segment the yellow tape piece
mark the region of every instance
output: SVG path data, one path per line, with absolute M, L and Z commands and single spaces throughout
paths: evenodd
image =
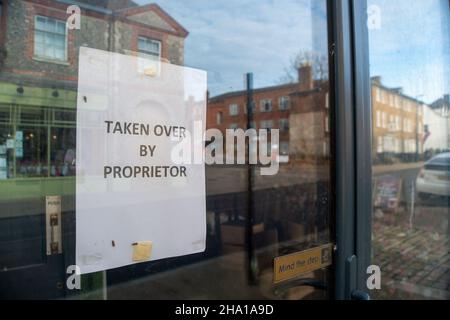
M 132 260 L 135 262 L 139 262 L 146 261 L 150 260 L 151 256 L 152 248 L 152 242 L 138 242 L 133 244 L 133 255 Z

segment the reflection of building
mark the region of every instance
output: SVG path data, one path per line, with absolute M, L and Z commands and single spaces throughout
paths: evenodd
M 383 156 L 388 154 L 391 159 L 394 155 L 399 159 L 407 160 L 412 159 L 418 154 L 422 153 L 423 145 L 424 103 L 415 98 L 410 97 L 402 93 L 402 88 L 391 89 L 383 85 L 379 76 L 372 78 L 372 97 L 373 143 L 372 147 L 374 157 L 379 160 L 382 160 Z
M 81 30 L 69 30 L 66 26 L 66 19 L 70 16 L 65 12 L 72 1 L 34 0 L 7 1 L 1 1 L 0 77 L 0 179 L 12 179 L 24 177 L 38 177 L 69 176 L 74 174 L 76 106 L 76 95 L 78 68 L 78 48 L 82 46 L 126 54 L 137 55 L 182 65 L 184 53 L 184 40 L 189 33 L 158 6 L 154 4 L 140 6 L 129 0 L 118 1 L 80 0 L 75 3 L 81 8 Z
M 302 158 L 314 155 L 320 157 L 327 156 L 329 152 L 328 88 L 327 84 L 312 79 L 311 67 L 304 66 L 299 69 L 299 82 L 295 83 L 257 89 L 253 93 L 254 102 L 252 127 L 259 129 L 280 129 L 280 154 L 288 154 L 295 157 Z M 429 149 L 448 149 L 450 130 L 447 117 L 437 114 L 448 113 L 449 108 L 448 95 L 429 106 L 416 98 L 403 94 L 401 88 L 392 89 L 382 85 L 380 77 L 373 77 L 372 82 L 373 138 L 373 156 L 381 162 L 387 156 L 392 159 L 407 161 L 413 160 Z M 224 133 L 226 129 L 245 129 L 247 125 L 246 104 L 247 95 L 246 91 L 238 91 L 223 94 L 209 99 L 207 124 L 208 128 L 217 128 Z M 431 138 L 430 131 L 435 131 L 435 137 Z M 433 144 L 434 139 L 439 142 L 439 147 Z
M 329 154 L 328 99 L 328 82 L 313 80 L 312 70 L 311 66 L 301 66 L 299 70 L 299 82 L 257 89 L 253 90 L 253 99 L 254 103 L 251 127 L 258 129 L 279 129 L 280 135 L 279 151 L 281 155 L 288 155 L 301 158 L 314 156 L 326 158 Z M 224 134 L 226 129 L 245 129 L 247 125 L 247 109 L 246 105 L 247 91 L 238 91 L 224 94 L 208 99 L 207 128 L 217 128 Z
M 443 152 L 450 149 L 450 125 L 449 127 L 450 116 L 449 112 L 450 108 L 450 95 L 446 94 L 441 98 L 432 103 L 429 107 L 425 108 L 424 117 L 424 151 L 430 155 Z

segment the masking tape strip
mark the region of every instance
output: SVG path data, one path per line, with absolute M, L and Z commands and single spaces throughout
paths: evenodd
M 145 242 L 137 242 L 132 244 L 133 250 L 132 261 L 137 262 L 147 261 L 150 260 L 151 256 L 153 243 L 151 241 L 147 241 Z

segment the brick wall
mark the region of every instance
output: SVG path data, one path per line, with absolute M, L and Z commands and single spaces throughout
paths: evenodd
M 271 87 L 262 88 L 254 90 L 253 97 L 255 108 L 253 114 L 253 119 L 256 129 L 260 129 L 263 121 L 272 121 L 274 129 L 280 129 L 280 119 L 287 119 L 289 123 L 289 130 L 280 130 L 280 144 L 287 141 L 290 146 L 290 155 L 298 154 L 327 156 L 329 151 L 329 113 L 327 100 L 328 96 L 328 84 L 315 81 L 311 79 L 295 83 Z M 227 93 L 209 99 L 207 111 L 207 128 L 217 128 L 225 135 L 225 130 L 235 126 L 245 130 L 247 126 L 247 118 L 246 105 L 247 95 L 245 91 Z M 267 99 L 272 100 L 272 112 L 261 112 L 261 101 Z M 279 101 L 281 97 L 289 97 L 290 105 L 289 110 L 281 110 Z M 236 104 L 239 111 L 237 115 L 230 115 L 230 108 L 231 104 Z M 218 124 L 217 119 L 219 112 L 221 116 L 222 122 Z M 299 73 L 303 75 L 306 74 L 312 77 L 312 73 Z M 305 132 L 312 132 L 309 137 Z
M 178 34 L 171 25 L 168 31 L 157 27 L 146 25 L 121 16 L 113 22 L 110 15 L 88 10 L 82 8 L 81 15 L 81 30 L 68 30 L 67 43 L 67 61 L 44 61 L 35 57 L 34 50 L 34 24 L 36 15 L 46 16 L 64 21 L 68 18 L 66 11 L 66 5 L 49 0 L 19 0 L 6 2 L 5 19 L 6 28 L 4 46 L 7 53 L 2 72 L 8 74 L 11 79 L 25 80 L 28 78 L 36 80 L 76 81 L 78 72 L 78 53 L 80 45 L 96 49 L 113 51 L 125 54 L 137 51 L 137 40 L 140 35 L 161 41 L 162 45 L 162 58 L 175 64 L 182 65 L 184 61 L 184 39 L 187 33 Z M 154 9 L 151 7 L 144 7 L 139 14 L 142 18 L 146 10 Z M 155 22 L 163 25 L 162 18 L 158 18 Z M 150 16 L 157 15 L 152 12 Z

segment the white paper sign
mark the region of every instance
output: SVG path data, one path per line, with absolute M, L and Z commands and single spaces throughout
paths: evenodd
M 161 62 L 157 70 L 142 70 L 142 64 L 139 58 L 82 47 L 80 51 L 77 111 L 76 206 L 76 263 L 84 274 L 119 267 L 135 263 L 202 252 L 205 251 L 206 227 L 205 178 L 204 164 L 175 164 L 171 153 L 174 147 L 200 124 L 203 133 L 206 119 L 206 72 Z

